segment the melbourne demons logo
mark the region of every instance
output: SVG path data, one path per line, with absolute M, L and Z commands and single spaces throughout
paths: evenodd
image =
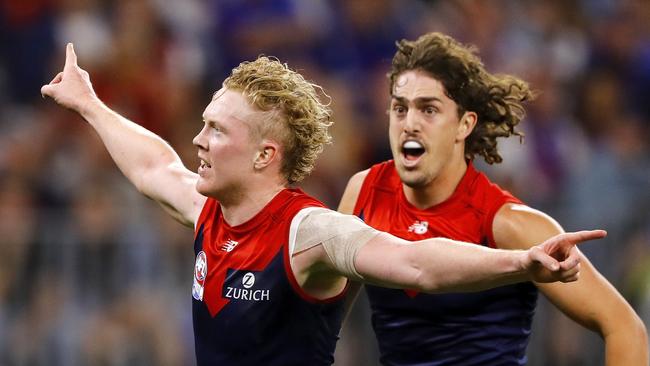
M 409 227 L 408 231 L 410 232 L 414 232 L 416 234 L 421 235 L 426 233 L 428 229 L 428 222 L 426 221 L 416 221 Z
M 202 301 L 203 297 L 205 281 L 207 273 L 207 259 L 206 255 L 204 251 L 200 251 L 196 258 L 194 272 L 194 276 L 192 290 L 192 294 L 193 298 L 197 300 Z

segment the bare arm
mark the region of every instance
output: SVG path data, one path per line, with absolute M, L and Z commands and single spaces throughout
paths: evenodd
M 370 241 L 359 250 L 354 263 L 357 270 L 367 282 L 382 286 L 416 288 L 423 291 L 433 292 L 444 291 L 478 290 L 485 287 L 525 280 L 525 272 L 519 262 L 521 253 L 511 253 L 503 252 L 496 256 L 491 253 L 475 245 L 465 245 L 455 246 L 455 241 L 439 238 L 425 240 L 415 245 L 408 245 L 407 241 L 388 234 L 381 234 Z M 341 213 L 352 214 L 369 169 L 355 174 L 349 181 L 338 208 Z
M 411 243 L 388 234 L 381 234 L 372 239 L 360 249 L 355 259 L 355 268 L 368 282 L 389 287 L 403 287 L 412 288 L 427 292 L 476 291 L 518 282 L 533 280 L 540 282 L 569 282 L 577 280 L 580 268 L 579 258 L 573 249 L 578 242 L 604 237 L 605 232 L 598 230 L 559 235 L 527 250 L 511 251 L 494 249 L 442 238 L 433 238 Z
M 343 277 L 386 287 L 411 288 L 426 292 L 475 291 L 517 282 L 532 280 L 539 282 L 574 281 L 578 279 L 580 258 L 574 246 L 579 242 L 603 237 L 607 234 L 603 230 L 586 231 L 557 235 L 538 245 L 526 250 L 501 250 L 440 238 L 435 238 L 411 242 L 372 229 L 356 217 L 322 209 L 306 216 L 299 224 L 296 236 L 296 250 L 292 258 L 292 268 L 303 288 L 322 299 L 338 293 L 344 284 Z
M 162 138 L 121 116 L 107 107 L 97 98 L 91 84 L 88 73 L 77 65 L 77 60 L 72 44 L 68 44 L 66 51 L 66 60 L 64 68 L 49 84 L 42 87 L 42 95 L 51 97 L 59 104 L 80 114 L 97 132 L 112 158 L 123 173 L 141 193 L 161 204 L 175 219 L 187 226 L 193 226 L 206 199 L 195 190 L 197 175 L 185 168 L 178 155 Z
M 601 237 L 604 233 L 599 231 L 580 234 L 571 234 L 571 237 L 559 237 L 527 251 L 512 252 L 491 250 L 480 246 L 439 238 L 424 240 L 415 245 L 407 245 L 406 241 L 387 234 L 378 235 L 360 249 L 354 262 L 357 270 L 369 282 L 385 286 L 415 288 L 430 292 L 445 291 L 474 291 L 535 278 L 545 281 L 572 281 L 577 279 L 579 268 L 579 258 L 574 246 L 578 241 Z M 339 212 L 349 214 L 353 212 L 362 184 L 369 171 L 365 170 L 356 174 L 350 179 L 339 205 Z M 558 265 L 558 270 L 547 270 Z
M 549 300 L 568 316 L 578 323 L 598 333 L 603 337 L 606 347 L 606 362 L 607 366 L 622 365 L 649 365 L 647 332 L 643 323 L 631 307 L 610 283 L 598 272 L 584 255 L 580 253 L 581 261 L 581 272 L 580 281 L 569 284 L 550 283 L 536 284 Z M 506 204 L 498 211 L 493 224 L 494 237 L 498 247 L 506 249 L 526 249 L 540 241 L 563 232 L 559 224 L 553 219 L 541 212 L 522 205 Z

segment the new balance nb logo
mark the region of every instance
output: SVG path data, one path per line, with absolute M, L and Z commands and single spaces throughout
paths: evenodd
M 222 245 L 221 250 L 228 252 L 230 252 L 239 244 L 237 241 L 231 240 L 229 239 Z
M 408 231 L 417 234 L 421 235 L 426 233 L 428 229 L 428 222 L 426 221 L 416 221 L 409 227 Z

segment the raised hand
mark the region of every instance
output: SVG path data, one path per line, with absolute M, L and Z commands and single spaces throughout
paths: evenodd
M 62 72 L 59 72 L 49 84 L 45 85 L 41 88 L 41 94 L 52 98 L 59 104 L 67 108 L 80 113 L 90 103 L 99 101 L 93 89 L 88 72 L 80 68 L 77 63 L 77 58 L 72 43 L 68 43 L 66 49 L 66 58 L 64 67 Z
M 585 241 L 603 238 L 608 234 L 603 230 L 590 230 L 577 232 L 559 234 L 547 240 L 541 244 L 533 247 L 527 251 L 527 255 L 524 260 L 524 267 L 530 274 L 533 281 L 544 283 L 557 281 L 566 282 L 576 281 L 579 277 L 580 265 L 580 254 L 576 247 L 576 245 Z

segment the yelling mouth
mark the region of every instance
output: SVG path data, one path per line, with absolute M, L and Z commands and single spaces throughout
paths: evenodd
M 211 165 L 206 162 L 205 160 L 201 159 L 200 158 L 200 163 L 198 168 L 197 170 L 197 174 L 198 172 L 199 176 L 204 176 L 205 172 L 206 174 L 207 169 L 211 168 Z
M 204 169 L 207 168 L 211 168 L 211 165 L 207 163 L 207 162 L 202 159 L 200 159 L 200 163 L 199 167 Z
M 420 142 L 413 140 L 408 140 L 403 143 L 401 150 L 404 161 L 406 165 L 411 166 L 415 164 L 425 152 L 425 148 Z

